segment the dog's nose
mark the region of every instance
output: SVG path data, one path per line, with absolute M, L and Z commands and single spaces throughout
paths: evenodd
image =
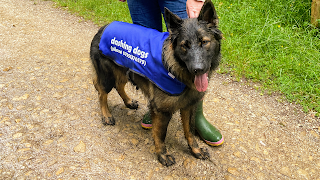
M 204 69 L 202 68 L 196 68 L 193 70 L 195 75 L 202 74 L 204 73 Z

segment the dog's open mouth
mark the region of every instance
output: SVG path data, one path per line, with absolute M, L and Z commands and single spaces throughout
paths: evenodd
M 203 92 L 206 91 L 206 90 L 208 86 L 208 73 L 207 73 L 200 75 L 196 75 L 195 78 L 194 83 L 196 87 L 196 88 L 199 92 Z

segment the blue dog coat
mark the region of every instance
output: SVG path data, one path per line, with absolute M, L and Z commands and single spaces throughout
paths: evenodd
M 115 21 L 107 26 L 102 34 L 99 46 L 100 51 L 106 56 L 114 60 L 118 65 L 126 67 L 132 71 L 141 75 L 147 78 L 165 92 L 171 95 L 178 95 L 182 93 L 186 86 L 172 75 L 164 66 L 162 62 L 162 47 L 165 40 L 169 35 L 168 31 L 162 33 L 156 30 L 129 23 Z

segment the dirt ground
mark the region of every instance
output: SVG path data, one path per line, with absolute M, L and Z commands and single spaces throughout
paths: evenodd
M 116 126 L 103 126 L 101 122 L 97 93 L 92 84 L 91 76 L 92 72 L 89 57 L 90 42 L 99 28 L 92 23 L 53 7 L 53 3 L 48 1 L 12 0 L 0 0 L 0 172 L 0 179 L 168 179 L 316 179 L 320 180 L 320 134 L 320 120 L 312 114 L 304 114 L 299 106 L 288 103 L 278 95 L 261 95 L 254 86 L 244 81 L 236 82 L 226 75 L 216 74 L 211 80 L 204 104 L 205 115 L 210 122 L 220 129 L 225 138 L 225 143 L 219 147 L 209 147 L 198 138 L 201 147 L 207 147 L 211 156 L 210 160 L 197 160 L 190 154 L 177 112 L 170 123 L 166 142 L 169 150 L 175 156 L 177 163 L 170 167 L 164 167 L 156 159 L 151 131 L 142 129 L 139 122 L 147 109 L 147 103 L 141 93 L 130 86 L 125 87 L 140 103 L 140 108 L 136 110 L 127 109 L 119 96 L 113 90 L 109 103 L 116 120 Z

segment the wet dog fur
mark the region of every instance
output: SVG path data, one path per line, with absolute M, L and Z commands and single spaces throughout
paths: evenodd
M 90 55 L 95 71 L 94 85 L 99 94 L 99 99 L 102 115 L 102 122 L 106 125 L 114 125 L 115 121 L 108 107 L 107 98 L 110 91 L 115 88 L 128 108 L 133 109 L 138 109 L 138 102 L 130 98 L 125 92 L 124 88 L 129 79 L 142 91 L 149 101 L 149 105 L 152 121 L 152 132 L 154 140 L 156 153 L 160 162 L 165 166 L 169 166 L 175 164 L 175 159 L 167 150 L 164 143 L 167 131 L 167 127 L 173 113 L 180 110 L 181 117 L 185 136 L 192 153 L 196 158 L 203 159 L 209 159 L 209 154 L 206 148 L 199 148 L 194 136 L 194 126 L 195 113 L 197 105 L 204 97 L 207 84 L 211 76 L 214 69 L 218 66 L 220 59 L 220 43 L 222 38 L 222 34 L 218 27 L 218 17 L 211 1 L 207 0 L 204 4 L 198 18 L 181 19 L 167 9 L 165 9 L 165 17 L 170 35 L 164 42 L 162 54 L 164 65 L 170 73 L 186 85 L 186 89 L 179 95 L 175 96 L 171 96 L 161 90 L 146 78 L 132 72 L 127 73 L 128 69 L 117 65 L 113 60 L 105 57 L 99 49 L 99 44 L 104 27 L 100 29 L 93 39 L 90 51 Z

